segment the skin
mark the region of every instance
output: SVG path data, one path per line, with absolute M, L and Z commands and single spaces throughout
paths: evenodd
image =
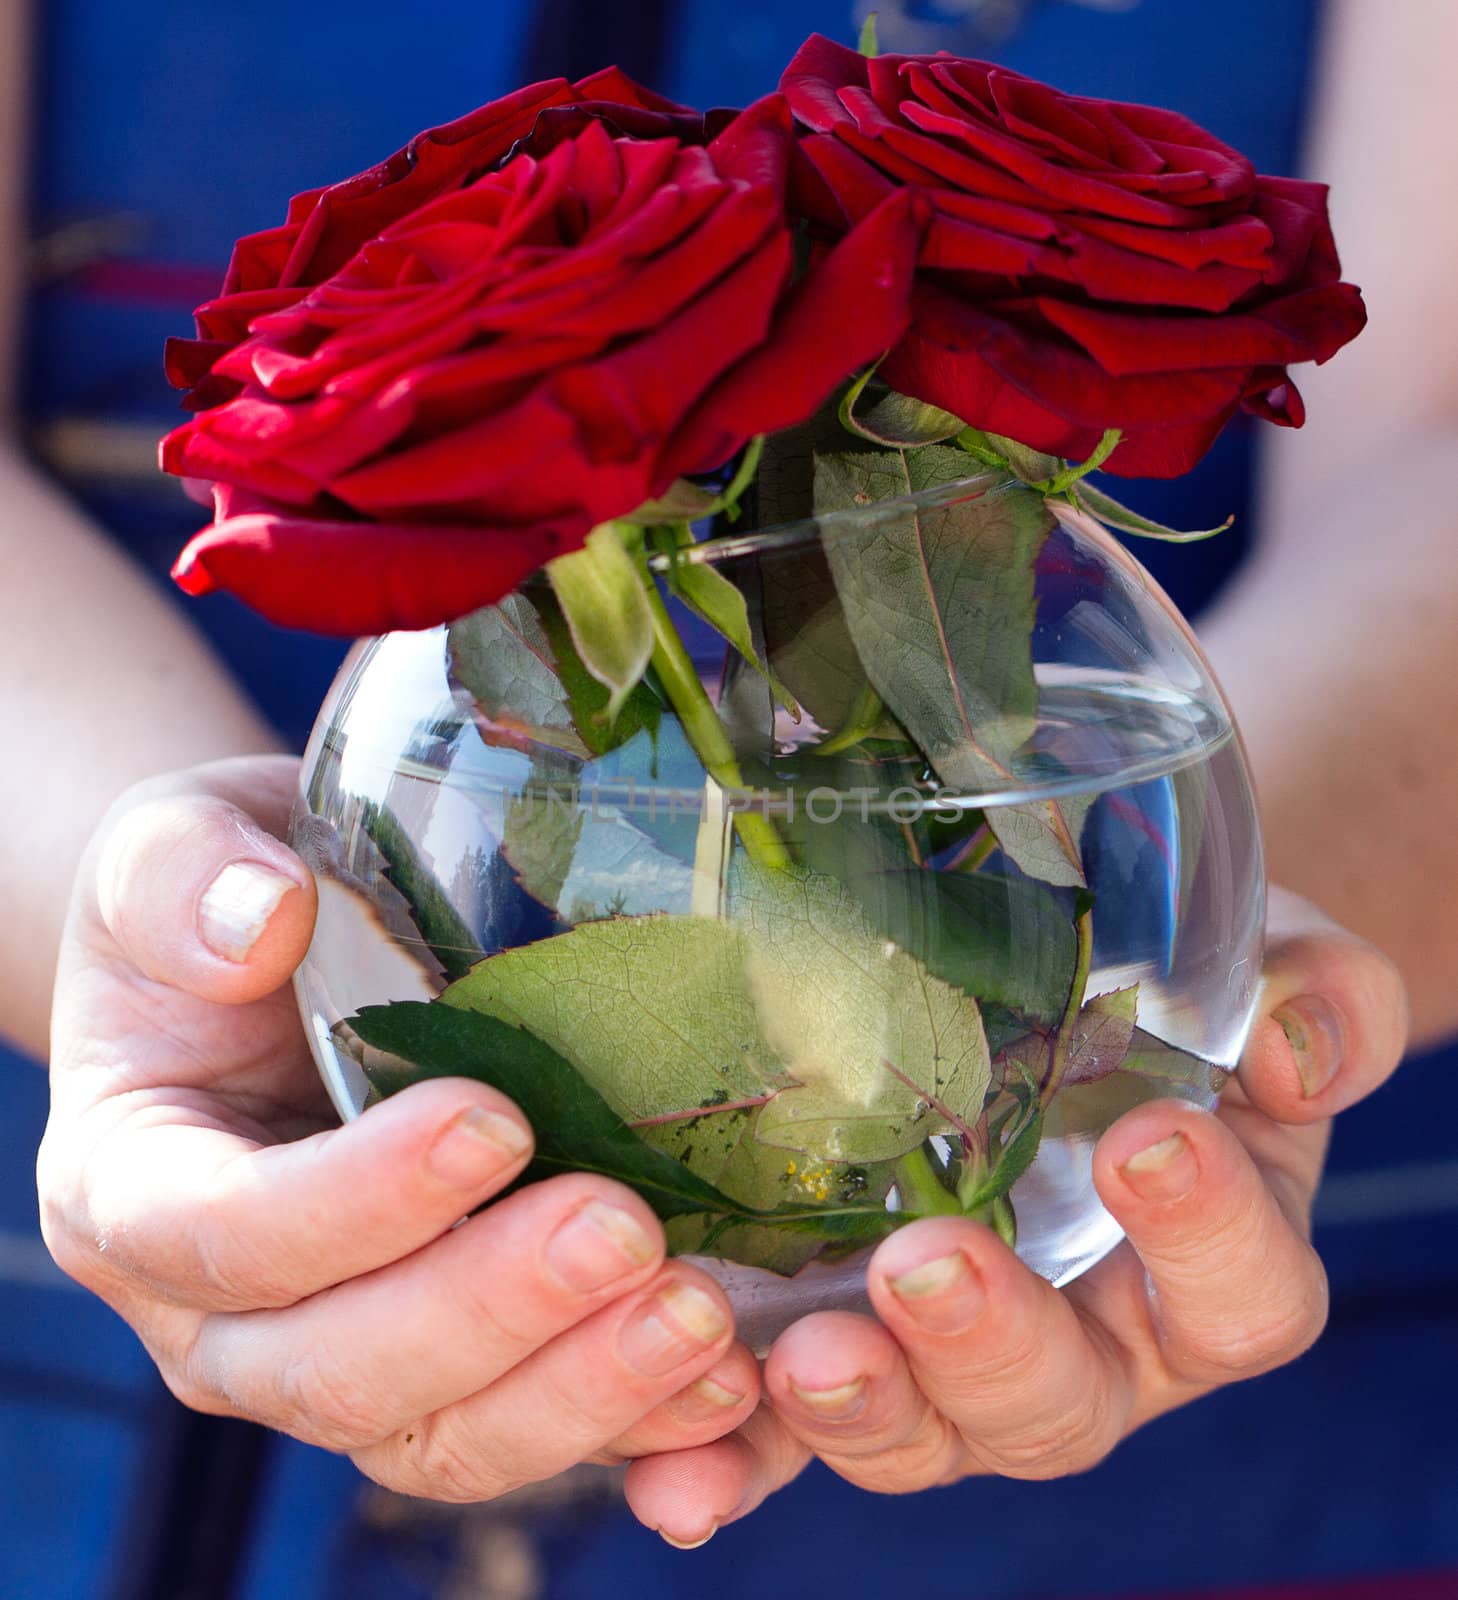
M 897 1493 L 983 1471 L 1042 1478 L 1090 1466 L 1135 1425 L 1223 1383 L 1264 1371 L 1302 1351 L 1322 1325 L 1325 1285 L 1305 1235 L 1331 1115 L 1373 1090 L 1401 1057 L 1407 985 L 1424 1039 L 1458 1024 L 1453 929 L 1419 912 L 1458 889 L 1458 848 L 1431 822 L 1458 807 L 1458 756 L 1431 735 L 1458 711 L 1449 461 L 1456 451 L 1452 295 L 1438 269 L 1456 222 L 1398 161 L 1399 124 L 1440 171 L 1458 136 L 1441 95 L 1405 96 L 1406 119 L 1361 115 L 1366 97 L 1458 59 L 1458 12 L 1429 0 L 1393 40 L 1353 1 L 1337 6 L 1318 168 L 1336 184 L 1351 275 L 1368 285 L 1375 325 L 1343 360 L 1308 382 L 1313 424 L 1272 447 L 1266 544 L 1204 633 L 1241 718 L 1262 792 L 1274 874 L 1337 910 L 1348 934 L 1298 900 L 1278 897 L 1262 1012 L 1235 1087 L 1214 1117 L 1168 1101 L 1129 1113 L 1098 1146 L 1097 1183 L 1131 1241 L 1065 1293 L 1049 1290 L 975 1223 L 936 1218 L 899 1231 L 872 1259 L 873 1318 L 811 1317 L 785 1334 L 760 1371 L 702 1303 L 678 1297 L 659 1313 L 667 1368 L 648 1375 L 625 1364 L 634 1319 L 671 1284 L 718 1295 L 692 1268 L 662 1262 L 658 1227 L 627 1191 L 591 1178 L 557 1178 L 453 1230 L 450 1223 L 504 1186 L 524 1161 L 461 1126 L 523 1129 L 512 1108 L 479 1084 L 422 1084 L 339 1130 L 329 1120 L 284 982 L 306 946 L 314 909 L 308 873 L 278 841 L 290 768 L 260 756 L 127 788 L 141 775 L 274 746 L 270 735 L 188 628 L 14 452 L 0 453 L 0 632 L 16 666 L 0 675 L 6 725 L 38 731 L 11 744 L 18 763 L 0 794 L 0 837 L 18 842 L 0 963 L 7 1027 L 38 1048 L 57 947 L 53 1113 L 39 1165 L 44 1227 L 56 1259 L 133 1323 L 176 1394 L 203 1410 L 255 1418 L 341 1451 L 382 1482 L 439 1499 L 483 1499 L 583 1459 L 625 1459 L 633 1510 L 674 1542 L 694 1543 L 751 1509 L 817 1454 L 857 1484 Z M 552 1237 L 594 1202 L 619 1212 L 605 1239 L 575 1235 L 600 1276 L 585 1290 L 553 1267 Z M 265 918 L 227 867 L 264 865 L 285 881 Z M 0 0 L 0 24 L 19 26 L 17 0 Z M 1369 550 L 1380 490 L 1380 562 Z M 1377 850 L 1374 817 L 1400 846 Z
M 665 1262 L 662 1229 L 644 1202 L 616 1184 L 578 1174 L 530 1187 L 454 1228 L 516 1177 L 530 1158 L 531 1130 L 511 1102 L 483 1085 L 445 1080 L 416 1086 L 339 1130 L 312 1068 L 287 979 L 308 946 L 317 901 L 310 873 L 279 840 L 297 773 L 293 760 L 252 758 L 213 765 L 130 792 L 105 821 L 85 855 L 62 942 L 52 1049 L 53 1110 L 38 1162 L 43 1232 L 58 1262 L 135 1327 L 175 1395 L 200 1411 L 256 1419 L 332 1450 L 347 1451 L 375 1480 L 415 1496 L 482 1501 L 585 1460 L 615 1462 L 713 1439 L 751 1414 L 760 1393 L 755 1360 L 733 1340 L 731 1310 L 714 1282 L 688 1265 Z M 278 894 L 261 926 L 219 904 L 216 885 L 237 884 L 239 864 L 273 875 Z

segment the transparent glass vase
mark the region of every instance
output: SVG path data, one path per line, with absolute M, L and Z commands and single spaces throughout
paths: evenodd
M 572 653 L 545 576 L 462 624 L 360 642 L 328 694 L 306 754 L 291 837 L 320 879 L 320 922 L 296 989 L 319 1068 L 344 1118 L 413 1076 L 412 1064 L 366 1043 L 350 1021 L 365 1007 L 463 997 L 545 1040 L 646 1140 L 763 1214 L 876 1211 L 888 1229 L 909 1216 L 961 1208 L 999 1228 L 1029 1266 L 1056 1284 L 1070 1282 L 1120 1242 L 1090 1180 L 1094 1142 L 1123 1112 L 1156 1095 L 1212 1104 L 1243 1049 L 1258 991 L 1265 879 L 1251 783 L 1229 712 L 1186 623 L 1132 556 L 1097 524 L 1075 515 L 1051 524 L 1031 560 L 1031 669 L 999 704 L 996 673 L 958 667 L 985 649 L 1007 613 L 978 611 L 976 585 L 934 616 L 936 637 L 865 583 L 865 552 L 911 525 L 970 540 L 1010 485 L 974 478 L 918 495 L 652 554 L 652 592 L 704 694 L 692 713 L 659 662 L 612 723 L 560 657 Z M 686 1216 L 669 1222 L 670 1246 L 704 1260 L 730 1290 L 742 1335 L 759 1348 L 806 1310 L 864 1306 L 864 1261 L 876 1234 Z M 754 649 L 743 653 L 695 615 L 707 596 L 689 567 L 735 586 Z M 913 673 L 896 719 L 870 685 Z M 705 707 L 721 733 L 705 745 Z

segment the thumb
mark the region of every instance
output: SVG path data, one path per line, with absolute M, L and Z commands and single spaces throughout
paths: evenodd
M 233 800 L 208 789 L 206 773 L 198 773 L 194 789 L 149 789 L 115 807 L 82 868 L 72 930 L 101 954 L 117 955 L 145 976 L 211 1002 L 244 1003 L 274 992 L 289 978 L 309 948 L 318 900 L 313 877 L 301 860 Z

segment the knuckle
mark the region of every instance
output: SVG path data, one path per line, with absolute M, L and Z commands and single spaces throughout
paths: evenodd
M 276 1236 L 256 1237 L 237 1220 L 217 1195 L 202 1200 L 195 1219 L 191 1265 L 194 1296 L 211 1308 L 232 1310 L 279 1309 L 293 1304 L 301 1297 L 290 1281 L 290 1263 L 280 1253 Z
M 941 1389 L 944 1393 L 951 1411 L 975 1413 L 985 1406 L 991 1393 L 1010 1409 L 1024 1409 L 1037 1404 L 1047 1385 L 1047 1353 L 1044 1339 L 1033 1329 L 1018 1327 L 989 1330 L 994 1334 L 984 1342 L 969 1343 L 955 1369 L 942 1374 Z
M 302 1350 L 280 1368 L 276 1381 L 276 1416 L 273 1424 L 292 1435 L 337 1451 L 354 1451 L 376 1443 L 388 1432 L 388 1424 L 382 1421 L 383 1407 L 354 1372 L 350 1371 L 326 1345 Z
M 37 1166 L 40 1232 L 45 1246 L 61 1272 L 98 1295 L 118 1276 L 118 1263 L 114 1253 L 109 1261 L 107 1255 L 111 1239 L 108 1228 L 97 1223 L 77 1177 L 46 1140 L 42 1144 Z
M 893 1444 L 866 1439 L 838 1441 L 833 1451 L 825 1451 L 824 1460 L 841 1476 L 865 1488 L 891 1493 L 912 1493 L 947 1482 L 956 1462 L 964 1453 L 960 1440 L 953 1440 L 949 1426 L 939 1419 L 920 1428 L 912 1438 Z
M 589 1381 L 586 1375 L 597 1370 L 595 1363 L 574 1364 L 569 1374 L 544 1370 L 536 1397 L 540 1416 L 551 1421 L 548 1430 L 553 1441 L 571 1450 L 575 1456 L 598 1447 L 622 1430 L 632 1416 L 619 1414 L 641 1412 L 648 1401 L 630 1401 L 629 1391 L 623 1385 L 615 1384 L 605 1393 Z
M 488 1461 L 479 1442 L 472 1440 L 447 1411 L 424 1418 L 411 1428 L 396 1434 L 377 1449 L 354 1453 L 351 1457 L 363 1473 L 385 1486 L 407 1494 L 451 1504 L 467 1504 L 491 1501 L 534 1481 L 529 1477 L 501 1471 L 501 1463 Z
M 185 1366 L 158 1360 L 158 1369 L 164 1384 L 175 1399 L 189 1410 L 212 1416 L 238 1417 L 244 1414 L 212 1385 L 201 1380 Z
M 1266 1373 L 1301 1357 L 1316 1341 L 1326 1325 L 1329 1299 L 1325 1275 L 1312 1254 L 1313 1271 L 1304 1288 L 1296 1284 L 1278 1302 L 1204 1328 L 1186 1340 L 1181 1375 L 1207 1382 L 1226 1383 Z
M 207 1344 L 205 1325 L 184 1316 L 165 1312 L 136 1329 L 168 1390 L 178 1402 L 187 1408 L 207 1415 L 241 1417 L 248 1415 L 218 1381 L 206 1358 Z
M 491 1351 L 494 1365 L 504 1369 L 513 1367 L 533 1352 L 542 1341 L 535 1309 L 535 1287 L 530 1280 L 513 1280 L 506 1276 L 494 1278 L 482 1273 L 464 1274 L 451 1285 L 461 1320 L 473 1328 L 473 1340 L 481 1349 Z
M 1026 1480 L 1043 1480 L 1089 1472 L 1107 1458 L 1118 1440 L 1118 1429 L 1107 1397 L 1096 1393 L 1083 1402 L 1043 1421 L 1037 1429 L 1027 1434 L 998 1442 L 995 1447 L 980 1446 L 978 1450 L 1001 1475 Z
M 73 1228 L 64 1210 L 42 1198 L 40 1209 L 40 1230 L 43 1241 L 53 1260 L 63 1273 L 86 1288 L 97 1290 L 103 1277 L 100 1256 L 94 1239 L 88 1240 Z

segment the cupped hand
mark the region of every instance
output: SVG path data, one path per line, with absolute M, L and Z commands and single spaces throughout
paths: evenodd
M 623 1186 L 578 1174 L 525 1188 L 460 1223 L 523 1171 L 533 1146 L 529 1127 L 512 1103 L 483 1084 L 443 1079 L 414 1086 L 339 1129 L 312 1066 L 288 980 L 311 939 L 317 892 L 307 868 L 281 841 L 298 767 L 288 759 L 228 761 L 141 787 L 114 806 L 82 862 L 64 941 L 53 1021 L 53 1106 L 38 1165 L 43 1229 L 56 1261 L 133 1324 L 177 1397 L 201 1411 L 252 1419 L 349 1455 L 375 1480 L 418 1497 L 482 1501 L 585 1460 L 614 1461 L 705 1443 L 745 1420 L 760 1399 L 757 1363 L 733 1338 L 731 1312 L 718 1286 L 687 1264 L 665 1262 L 663 1230 L 647 1206 Z
M 850 1482 L 878 1492 L 909 1492 L 980 1473 L 1045 1479 L 1089 1469 L 1140 1424 L 1217 1387 L 1279 1367 L 1309 1348 L 1324 1324 L 1328 1296 L 1323 1269 L 1309 1242 L 1311 1205 L 1324 1160 L 1332 1115 L 1370 1094 L 1399 1063 L 1406 1036 L 1406 1004 L 1397 972 L 1386 959 L 1291 895 L 1276 893 L 1273 902 L 1261 1009 L 1238 1072 L 1213 1115 L 1176 1099 L 1149 1103 L 1123 1116 L 1098 1143 L 1094 1171 L 1099 1194 L 1128 1237 L 1108 1258 L 1061 1293 L 1027 1270 L 991 1230 L 963 1218 L 933 1218 L 908 1225 L 884 1242 L 870 1260 L 869 1287 L 876 1318 L 834 1312 L 808 1316 L 781 1335 L 765 1362 L 766 1403 L 733 1437 L 633 1464 L 626 1483 L 638 1518 L 678 1543 L 694 1544 L 747 1513 L 817 1456 Z

